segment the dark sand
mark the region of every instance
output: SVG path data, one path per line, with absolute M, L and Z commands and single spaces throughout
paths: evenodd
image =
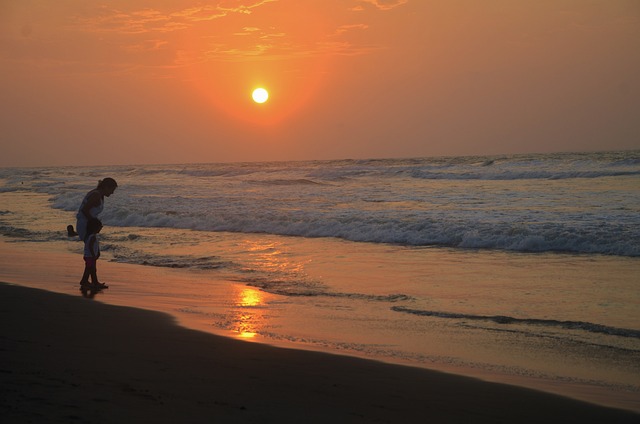
M 88 299 L 0 283 L 0 419 L 3 423 L 44 422 L 112 423 L 133 422 L 174 423 L 270 423 L 308 422 L 327 423 L 421 422 L 466 423 L 605 423 L 640 422 L 640 414 L 602 407 L 545 393 L 426 370 L 328 354 L 279 348 L 229 339 L 179 327 L 169 316 L 155 312 L 108 305 Z

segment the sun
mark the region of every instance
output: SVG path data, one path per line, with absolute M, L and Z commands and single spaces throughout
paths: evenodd
M 263 88 L 256 88 L 252 93 L 252 97 L 254 101 L 255 102 L 260 104 L 264 103 L 268 100 L 269 94 L 267 90 Z

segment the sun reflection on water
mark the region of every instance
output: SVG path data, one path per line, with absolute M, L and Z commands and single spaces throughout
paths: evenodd
M 289 275 L 290 274 L 302 272 L 304 268 L 302 263 L 291 260 L 290 253 L 282 243 L 272 242 L 268 242 L 253 240 L 245 240 L 246 249 L 249 253 L 252 260 L 252 266 L 256 269 L 263 273 L 273 273 Z
M 253 339 L 258 333 L 259 322 L 261 321 L 262 316 L 251 309 L 257 307 L 263 304 L 263 293 L 256 289 L 250 288 L 243 288 L 239 293 L 236 305 L 245 309 L 239 312 L 237 316 L 236 332 L 237 332 L 239 338 L 246 339 Z

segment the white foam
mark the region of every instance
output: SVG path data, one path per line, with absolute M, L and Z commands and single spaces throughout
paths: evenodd
M 162 227 L 211 231 L 254 232 L 307 237 L 336 237 L 354 241 L 425 246 L 432 245 L 479 249 L 500 249 L 529 252 L 555 251 L 640 256 L 640 152 L 492 157 L 303 162 L 244 164 L 153 165 L 140 167 L 0 169 L 0 191 L 31 191 L 51 194 L 52 207 L 75 212 L 84 194 L 101 178 L 113 175 L 121 184 L 115 195 L 107 199 L 102 219 L 106 225 L 126 227 Z

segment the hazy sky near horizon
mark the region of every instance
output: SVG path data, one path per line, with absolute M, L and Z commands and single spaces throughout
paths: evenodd
M 640 0 L 187 0 L 0 0 L 0 166 L 88 165 L 406 157 L 632 149 L 640 149 Z M 252 102 L 252 89 L 262 86 L 271 94 L 266 104 Z

